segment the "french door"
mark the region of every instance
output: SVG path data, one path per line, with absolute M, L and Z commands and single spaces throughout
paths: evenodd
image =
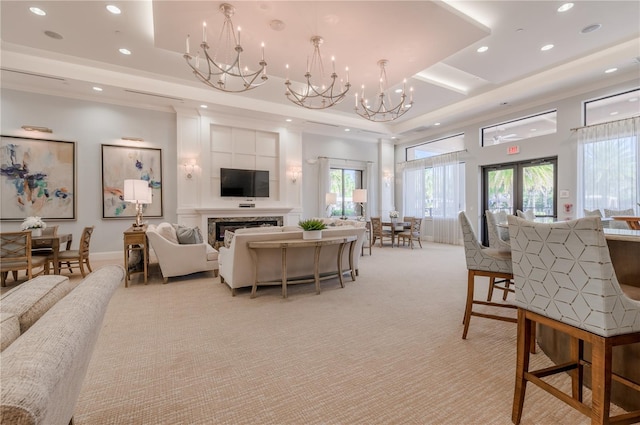
M 482 167 L 482 238 L 483 244 L 488 245 L 485 211 L 499 212 L 503 211 L 509 214 L 515 214 L 518 209 L 523 211 L 529 209 L 533 210 L 536 217 L 557 217 L 557 157 L 512 163 L 507 163 Z

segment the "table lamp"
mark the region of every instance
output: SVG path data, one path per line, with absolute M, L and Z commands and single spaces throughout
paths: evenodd
M 325 202 L 327 206 L 326 208 L 329 216 L 330 218 L 332 214 L 332 208 L 337 202 L 337 194 L 335 193 L 326 193 L 325 198 Z
M 143 223 L 142 205 L 152 203 L 152 190 L 149 186 L 148 182 L 144 180 L 126 179 L 128 180 L 124 180 L 124 201 L 134 203 L 136 204 L 136 220 L 133 225 L 134 229 L 142 229 Z
M 365 189 L 355 189 L 353 192 L 352 198 L 354 203 L 359 203 L 361 207 L 361 217 L 364 218 L 365 213 L 365 209 L 364 205 L 367 201 L 367 190 Z

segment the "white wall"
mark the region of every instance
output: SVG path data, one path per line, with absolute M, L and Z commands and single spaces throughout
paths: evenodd
M 460 156 L 465 161 L 466 187 L 466 211 L 477 230 L 482 219 L 481 202 L 481 167 L 486 165 L 516 162 L 545 157 L 558 156 L 558 190 L 569 190 L 569 197 L 564 199 L 558 198 L 558 215 L 565 219 L 562 209 L 564 203 L 572 203 L 574 207 L 573 218 L 577 217 L 575 210 L 577 195 L 577 136 L 571 129 L 583 126 L 582 110 L 584 101 L 607 96 L 637 88 L 639 80 L 633 80 L 597 90 L 591 90 L 562 99 L 515 112 L 505 112 L 502 116 L 481 120 L 455 128 L 450 128 L 440 133 L 427 137 L 426 141 L 464 132 L 465 147 L 468 151 Z M 550 110 L 557 109 L 557 133 L 493 146 L 481 147 L 480 140 L 480 129 L 490 125 Z M 405 147 L 420 144 L 415 142 L 396 146 L 397 163 L 405 160 Z M 513 155 L 507 155 L 507 146 L 518 145 L 521 153 Z M 398 194 L 403 188 L 399 187 Z
M 122 106 L 2 89 L 1 94 L 1 135 L 69 141 L 76 142 L 77 180 L 76 198 L 77 202 L 76 221 L 47 221 L 59 225 L 59 232 L 72 233 L 74 237 L 73 248 L 77 247 L 83 227 L 92 225 L 96 226 L 92 237 L 91 248 L 92 253 L 123 252 L 122 232 L 133 223 L 134 218 L 116 219 L 102 219 L 102 185 L 101 144 L 158 148 L 162 149 L 163 173 L 163 219 L 145 219 L 152 223 L 176 220 L 176 122 L 174 113 L 153 111 Z M 53 130 L 52 134 L 29 132 L 22 130 L 21 125 L 47 126 Z M 1 221 L 0 226 L 1 231 L 19 230 L 20 222 Z M 122 141 L 120 137 L 137 137 L 145 139 L 143 143 Z

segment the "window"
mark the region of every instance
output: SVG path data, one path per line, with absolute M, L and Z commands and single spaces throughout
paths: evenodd
M 414 146 L 406 148 L 406 160 L 410 161 L 434 156 L 463 150 L 465 148 L 464 143 L 464 133 L 459 134 L 439 139 L 427 142 Z
M 640 89 L 636 89 L 630 91 L 584 102 L 584 125 L 593 125 L 616 120 L 628 118 L 640 115 Z
M 521 140 L 556 133 L 557 110 L 546 112 L 517 119 L 497 124 L 487 127 L 481 128 L 481 142 L 483 147 L 506 143 L 510 143 Z
M 337 194 L 337 204 L 331 208 L 330 216 L 339 216 L 343 217 L 350 216 L 360 216 L 364 214 L 360 205 L 353 202 L 352 197 L 354 189 L 359 189 L 363 188 L 363 170 L 339 168 L 331 168 L 330 171 L 331 192 Z

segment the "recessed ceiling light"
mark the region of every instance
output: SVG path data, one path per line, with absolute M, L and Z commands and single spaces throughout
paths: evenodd
M 131 55 L 131 51 L 125 48 L 121 48 L 120 47 L 119 52 L 125 55 Z
M 391 139 L 393 140 L 397 140 L 397 137 L 396 136 L 392 136 Z
M 121 12 L 121 11 L 117 6 L 113 5 L 108 5 L 107 4 L 106 9 L 113 14 L 120 14 Z
M 477 49 L 477 52 L 481 53 L 485 52 L 489 49 L 488 46 L 482 46 Z
M 589 33 L 597 30 L 601 28 L 603 26 L 600 24 L 592 24 L 583 28 L 580 32 L 583 34 Z
M 352 131 L 348 128 L 345 128 L 344 130 L 345 132 L 349 132 Z
M 534 132 L 538 130 L 535 128 L 530 129 L 531 132 Z
M 399 93 L 398 94 L 403 92 L 403 89 L 399 88 L 395 90 L 395 93 Z
M 631 98 L 627 101 L 631 102 L 635 102 L 638 101 L 638 98 L 636 97 L 632 97 L 634 98 Z
M 201 104 L 200 107 L 204 109 L 207 109 L 208 107 L 209 106 L 205 104 Z
M 92 88 L 93 90 L 98 92 L 102 92 L 103 90 L 102 88 L 97 86 L 93 86 Z
M 612 73 L 617 71 L 619 69 L 614 67 L 612 68 L 608 68 L 610 69 L 605 70 L 605 73 Z
M 542 51 L 546 51 L 550 50 L 555 47 L 554 46 L 553 44 L 546 44 L 548 45 L 544 45 L 540 50 Z
M 436 122 L 435 124 L 434 122 L 434 126 L 438 126 L 442 124 L 440 122 Z
M 610 113 L 610 116 L 614 116 L 618 114 L 618 112 L 616 111 L 614 111 Z
M 556 10 L 559 12 L 565 12 L 573 8 L 574 4 L 569 2 L 562 5 Z
M 288 122 L 292 122 L 292 119 L 290 118 L 288 118 L 284 121 Z
M 30 7 L 29 10 L 33 13 L 39 16 L 45 16 L 46 14 L 47 13 L 43 10 L 37 7 Z

